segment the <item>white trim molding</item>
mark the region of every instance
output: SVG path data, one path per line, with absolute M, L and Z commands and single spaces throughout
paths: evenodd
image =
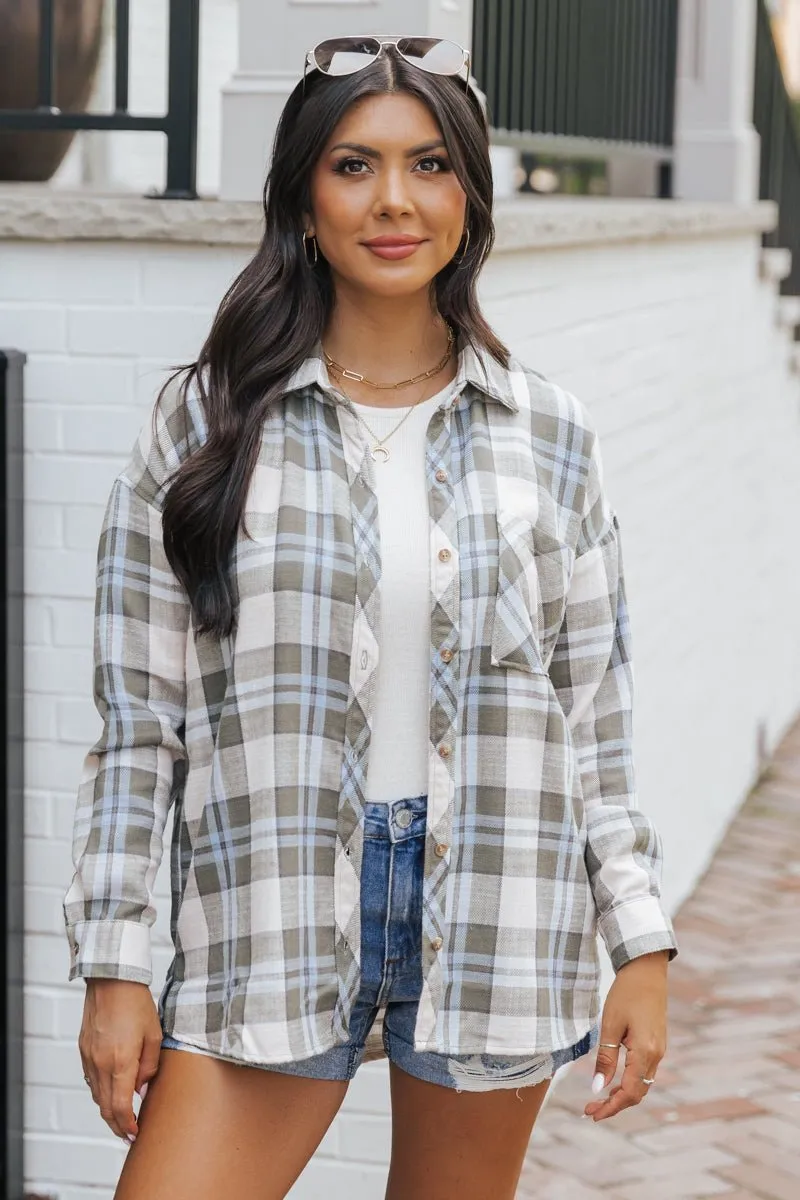
M 747 204 L 758 197 L 760 140 L 752 122 L 757 10 L 755 0 L 683 0 L 680 6 L 674 165 L 674 193 L 676 198 L 690 200 L 716 200 Z

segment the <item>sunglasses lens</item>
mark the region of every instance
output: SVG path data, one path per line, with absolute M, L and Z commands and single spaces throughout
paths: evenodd
M 317 68 L 324 73 L 334 76 L 350 74 L 375 61 L 380 51 L 380 44 L 375 38 L 367 37 L 365 38 L 349 38 L 327 39 L 314 48 L 313 55 Z
M 398 39 L 397 50 L 412 64 L 432 73 L 447 75 L 456 75 L 464 64 L 464 53 L 463 48 L 451 41 L 427 37 L 406 37 Z

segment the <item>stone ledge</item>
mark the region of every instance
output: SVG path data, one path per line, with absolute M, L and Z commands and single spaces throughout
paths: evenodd
M 761 201 L 742 206 L 722 203 L 584 197 L 566 197 L 546 200 L 531 197 L 502 201 L 497 204 L 495 216 L 497 234 L 494 252 L 507 252 L 528 248 L 540 248 L 639 241 L 672 240 L 764 232 L 775 228 L 778 217 L 777 205 L 770 201 Z
M 192 201 L 150 199 L 132 194 L 103 194 L 91 190 L 61 191 L 44 186 L 4 184 L 0 186 L 0 240 L 19 240 L 44 242 L 95 241 L 184 243 L 206 245 L 255 246 L 260 239 L 263 217 L 261 204 L 253 202 L 223 202 L 211 199 Z
M 78 241 L 164 242 L 201 245 L 254 247 L 260 239 L 263 217 L 261 203 L 214 200 L 168 201 L 121 194 L 110 195 L 89 191 L 60 191 L 43 186 L 0 184 L 0 240 L 51 242 Z M 496 235 L 495 254 L 528 249 L 622 242 L 678 239 L 764 232 L 773 229 L 777 222 L 777 206 L 768 200 L 740 206 L 720 203 L 577 197 L 550 198 L 524 197 L 497 201 L 495 212 Z

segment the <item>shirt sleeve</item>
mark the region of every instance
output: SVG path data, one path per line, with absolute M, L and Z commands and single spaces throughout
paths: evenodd
M 115 481 L 108 500 L 98 545 L 94 634 L 94 702 L 103 721 L 102 733 L 84 760 L 74 820 L 72 850 L 74 875 L 62 903 L 70 955 L 69 979 L 99 977 L 152 983 L 151 930 L 156 914 L 153 902 L 154 881 L 162 858 L 164 825 L 185 763 L 185 651 L 190 608 L 187 595 L 172 572 L 164 552 L 161 515 L 164 487 L 174 449 L 167 421 L 157 412 L 157 429 L 144 425 L 128 467 Z
M 581 778 L 587 833 L 585 860 L 598 915 L 598 927 L 616 972 L 631 959 L 667 948 L 670 962 L 678 953 L 672 924 L 660 901 L 662 841 L 653 823 L 638 809 L 632 748 L 633 673 L 630 630 L 622 561 L 619 522 L 604 493 L 602 461 L 597 436 L 593 440 L 580 532 L 565 614 L 548 671 L 569 726 Z

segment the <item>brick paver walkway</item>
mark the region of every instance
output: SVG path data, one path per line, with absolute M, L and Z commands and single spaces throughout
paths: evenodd
M 599 1124 L 579 1119 L 590 1093 L 594 1054 L 579 1061 L 552 1095 L 533 1134 L 518 1193 L 519 1200 L 674 1200 L 722 1196 L 729 1200 L 800 1200 L 800 721 L 784 739 L 768 769 L 734 821 L 711 866 L 674 921 L 681 952 L 670 968 L 669 1047 L 647 1101 Z

